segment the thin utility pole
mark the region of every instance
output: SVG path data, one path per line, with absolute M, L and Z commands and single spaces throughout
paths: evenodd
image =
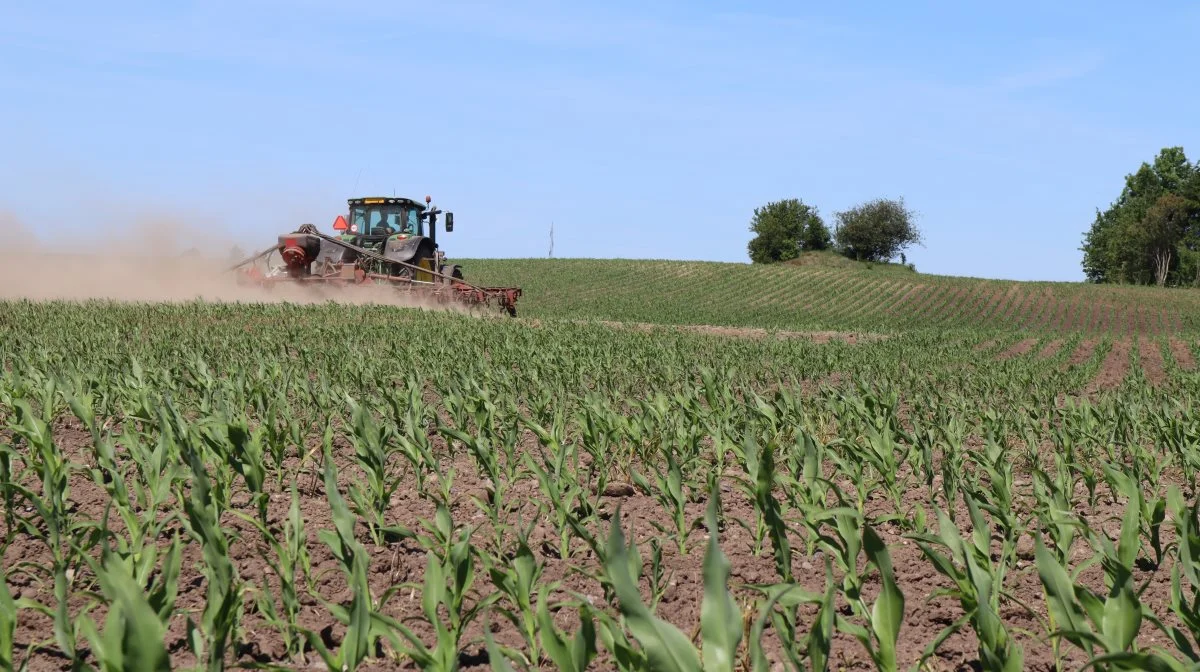
M 549 254 L 549 258 L 553 258 L 554 240 L 554 224 L 553 219 L 550 226 L 550 237 Z

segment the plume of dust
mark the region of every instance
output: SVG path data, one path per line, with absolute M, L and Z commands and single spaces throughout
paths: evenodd
M 105 300 L 125 302 L 182 302 L 198 300 L 213 302 L 313 304 L 329 302 L 399 306 L 480 315 L 482 311 L 452 302 L 441 303 L 432 299 L 386 286 L 369 284 L 346 287 L 317 287 L 282 284 L 267 288 L 239 281 L 239 273 L 228 270 L 232 265 L 270 245 L 270 238 L 254 250 L 243 250 L 240 259 L 230 254 L 239 248 L 230 240 L 206 228 L 168 217 L 141 216 L 122 230 L 107 227 L 101 235 L 88 238 L 72 233 L 67 240 L 50 244 L 37 238 L 15 215 L 0 210 L 0 247 L 5 253 L 0 265 L 0 300 L 68 301 Z M 259 260 L 258 268 L 265 271 L 267 266 Z

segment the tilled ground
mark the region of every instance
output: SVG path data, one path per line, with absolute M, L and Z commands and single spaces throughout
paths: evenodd
M 656 541 L 661 548 L 661 575 L 656 613 L 697 639 L 703 584 L 700 576 L 708 530 L 692 525 L 683 554 L 676 549 L 671 518 L 654 498 L 624 482 L 614 480 L 599 499 L 601 521 L 594 533 L 603 537 L 618 508 L 627 534 L 639 544 L 647 575 L 655 573 L 650 557 Z M 889 547 L 898 582 L 907 600 L 898 657 L 904 667 L 916 662 L 935 637 L 963 614 L 956 599 L 932 596 L 949 585 L 897 523 L 877 528 Z M 595 556 L 576 538 L 568 560 L 561 557 L 559 529 L 546 518 L 536 481 L 523 479 L 507 485 L 502 494 L 512 520 L 536 521 L 529 541 L 541 569 L 538 585 L 553 586 L 551 602 L 582 598 L 604 607 L 602 586 L 587 574 L 598 569 Z M 252 595 L 276 591 L 275 579 L 262 556 L 266 549 L 259 531 L 235 515 L 225 515 L 226 531 L 235 538 L 230 550 L 238 572 L 250 590 L 237 646 L 229 662 L 304 667 L 303 661 L 286 659 L 283 637 L 254 609 Z M 1048 640 L 1044 594 L 1032 561 L 1032 539 L 1026 536 L 1018 544 L 1019 562 L 1008 577 L 1002 617 L 1025 653 L 1025 669 L 1051 670 L 1062 664 L 1074 670 L 1087 661 L 1066 643 L 1058 660 Z M 727 524 L 721 532 L 720 544 L 732 565 L 731 586 L 748 619 L 753 617 L 755 593 L 744 586 L 779 582 L 768 542 L 757 548 L 749 528 L 735 522 L 755 520 L 755 507 L 739 484 L 739 475 L 731 472 L 719 483 Z M 375 546 L 360 525 L 360 538 L 370 551 L 370 585 L 375 596 L 396 589 L 382 610 L 407 624 L 429 644 L 434 632 L 422 617 L 421 588 L 426 562 L 425 551 L 413 540 Z M 308 540 L 315 594 L 336 604 L 348 604 L 351 594 L 332 552 L 317 539 L 317 531 L 334 527 L 320 478 L 304 475 L 296 479 Z M 171 621 L 166 642 L 176 667 L 195 664 L 187 645 L 187 617 L 197 618 L 205 603 L 205 580 L 198 570 L 203 551 L 196 542 L 185 545 L 176 616 Z M 472 542 L 484 552 L 492 550 L 496 531 L 472 498 L 488 497 L 488 484 L 478 479 L 475 464 L 464 454 L 455 458 L 452 515 L 459 525 L 476 526 Z M 41 543 L 19 534 L 3 556 L 14 595 L 53 606 L 53 584 L 36 570 L 12 571 L 49 563 L 49 553 Z M 459 658 L 465 669 L 485 669 L 489 665 L 482 639 L 486 627 L 500 645 L 525 650 L 520 631 L 493 606 L 470 626 Z M 28 609 L 20 613 L 16 637 L 18 652 L 31 652 L 31 671 L 70 669 L 51 641 L 52 620 Z M 945 640 L 930 663 L 932 669 L 977 669 L 977 642 L 969 627 Z M 435 506 L 408 482 L 394 495 L 390 521 L 415 529 L 434 516 Z M 71 483 L 72 514 L 78 521 L 103 519 L 108 495 L 86 475 L 77 472 Z M 796 580 L 815 593 L 824 590 L 824 560 L 820 552 L 806 554 L 805 539 L 792 532 L 793 570 Z M 316 598 L 306 597 L 299 624 L 320 634 L 328 646 L 337 646 L 345 630 Z M 839 632 L 833 643 L 833 663 L 841 669 L 869 669 L 871 665 L 858 641 Z M 1169 566 L 1137 577 L 1148 582 L 1143 600 L 1154 612 L 1165 613 L 1170 593 Z M 1096 507 L 1083 513 L 1090 525 L 1115 533 L 1124 507 L 1102 496 Z M 55 432 L 66 453 L 84 465 L 88 462 L 87 434 L 68 424 Z M 288 515 L 290 479 L 273 484 L 267 517 L 276 526 Z M 902 499 L 900 510 L 928 509 L 941 498 L 914 480 Z M 477 578 L 469 602 L 486 600 L 497 593 L 483 564 L 477 564 Z M 74 575 L 73 614 L 88 605 L 89 571 Z M 870 493 L 868 517 L 894 512 L 897 506 L 881 492 Z M 576 611 L 564 607 L 553 615 L 557 627 L 572 633 L 578 625 Z M 412 661 L 383 657 L 364 669 L 413 669 Z M 245 493 L 234 493 L 233 509 L 249 517 L 256 514 Z M 1015 483 L 1022 506 L 1029 507 L 1030 480 L 1023 476 Z M 699 499 L 688 506 L 687 520 L 703 521 L 706 503 Z M 357 475 L 350 459 L 337 458 L 343 484 Z M 1102 575 L 1095 566 L 1082 576 L 1095 590 L 1103 590 Z M 768 633 L 767 650 L 774 660 L 781 658 L 778 640 Z M 961 530 L 971 529 L 961 505 L 952 512 Z M 608 669 L 612 664 L 603 650 L 592 669 Z M 644 600 L 651 600 L 651 580 L 644 575 L 641 585 Z M 813 608 L 802 609 L 804 629 L 812 623 Z M 1153 644 L 1157 634 L 1144 625 L 1143 641 Z M 1077 546 L 1077 562 L 1086 561 L 1091 549 Z M 879 587 L 874 577 L 866 585 L 870 598 Z M 310 652 L 306 662 L 321 667 L 319 658 Z M 178 523 L 170 525 L 165 535 L 183 531 Z M 534 667 L 551 668 L 546 660 L 534 661 Z M 103 624 L 103 607 L 92 613 Z

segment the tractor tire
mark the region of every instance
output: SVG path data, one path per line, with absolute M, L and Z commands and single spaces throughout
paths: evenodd
M 443 264 L 439 271 L 442 275 L 453 279 L 462 280 L 464 277 L 460 266 L 455 264 Z

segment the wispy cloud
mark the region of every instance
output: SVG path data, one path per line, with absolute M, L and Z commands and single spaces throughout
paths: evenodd
M 1051 87 L 1095 73 L 1103 66 L 1105 59 L 1098 53 L 1085 53 L 1047 61 L 1022 70 L 1009 73 L 988 81 L 982 88 L 995 93 L 1015 93 Z

